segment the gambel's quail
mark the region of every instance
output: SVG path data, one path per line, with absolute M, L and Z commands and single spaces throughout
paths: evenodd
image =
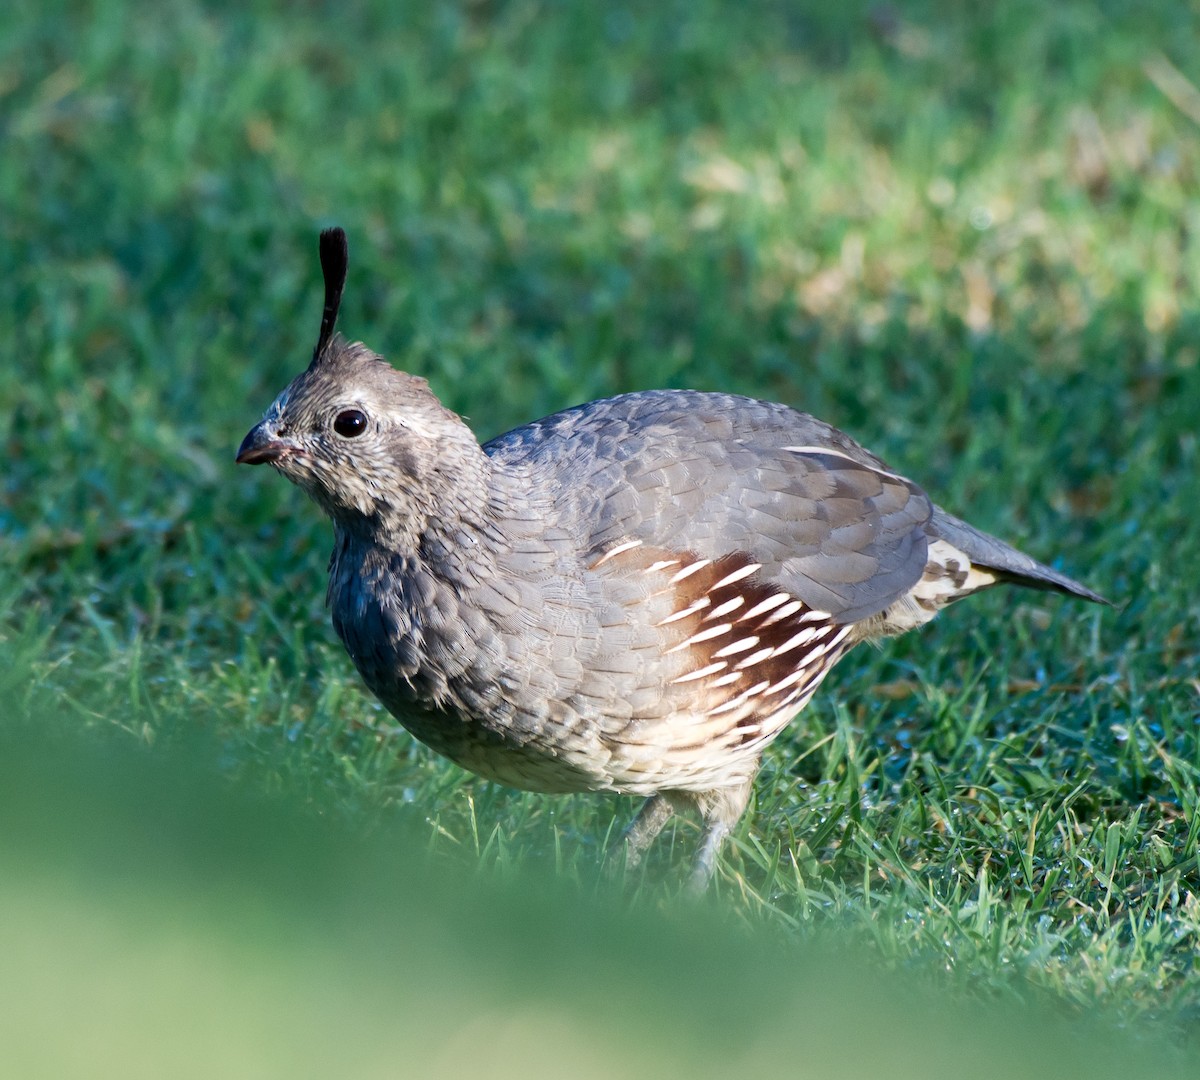
M 334 627 L 368 687 L 415 737 L 468 770 L 513 787 L 544 792 L 608 791 L 649 797 L 627 834 L 629 858 L 636 861 L 675 810 L 693 806 L 706 826 L 692 878 L 699 887 L 710 879 L 721 842 L 742 815 L 764 750 L 803 706 L 835 663 L 856 643 L 917 628 L 950 602 L 997 583 L 1012 583 L 1102 602 L 1095 592 L 936 507 L 923 491 L 834 427 L 782 405 L 717 393 L 649 390 L 573 407 L 480 445 L 464 421 L 437 401 L 425 381 L 394 369 L 370 350 L 333 334 L 349 258 L 345 233 L 333 228 L 319 238 L 326 301 L 312 362 L 275 400 L 238 449 L 239 463 L 269 463 L 313 497 L 334 522 L 328 593 Z

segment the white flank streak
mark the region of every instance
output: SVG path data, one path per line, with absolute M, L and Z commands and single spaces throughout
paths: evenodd
M 786 446 L 781 449 L 789 452 L 801 454 L 811 454 L 835 456 L 851 462 L 855 464 L 860 464 L 843 452 L 831 448 L 816 446 Z
M 664 561 L 658 561 L 645 569 L 643 573 L 653 573 L 661 571 L 671 566 L 678 565 L 679 560 L 666 560 Z
M 642 545 L 643 541 L 639 540 L 633 540 L 618 545 L 605 553 L 594 565 L 598 567 L 602 565 L 607 561 L 624 552 L 633 549 Z
M 746 695 L 742 694 L 736 698 L 721 705 L 708 711 L 708 716 L 716 716 L 735 709 L 742 705 Z
M 680 611 L 676 612 L 660 621 L 655 625 L 662 626 L 680 620 L 698 612 L 710 604 L 710 600 L 706 597 L 701 597 L 687 608 Z
M 740 617 L 739 621 L 744 621 L 750 619 L 767 612 L 791 599 L 791 595 L 784 593 L 777 593 L 756 605 Z
M 717 715 L 721 713 L 734 710 L 740 707 L 751 697 L 762 692 L 770 683 L 764 680 L 745 690 L 732 700 L 710 711 L 708 715 Z
M 727 665 L 723 660 L 707 666 L 698 670 L 672 680 L 673 683 L 683 683 L 700 679 L 724 669 Z
M 773 655 L 774 649 L 768 647 L 757 651 L 737 664 L 737 669 L 744 669 L 752 665 L 768 658 Z
M 822 655 L 831 650 L 841 643 L 849 631 L 849 627 L 843 627 L 835 636 L 825 641 L 820 642 L 813 647 L 812 652 L 813 655 Z
M 705 617 L 705 622 L 728 614 L 744 604 L 744 597 L 737 596 L 719 605 Z
M 822 656 L 837 647 L 843 640 L 849 632 L 849 627 L 842 627 L 836 635 L 826 640 L 818 642 L 812 647 L 806 660 Z
M 861 462 L 838 450 L 826 447 L 814 446 L 788 446 L 781 449 L 790 452 L 800 454 L 830 456 L 837 457 L 849 462 L 858 468 L 869 470 L 883 476 L 899 480 L 904 480 L 899 475 L 882 468 Z
M 823 669 L 818 663 L 814 668 L 814 663 L 839 644 L 849 632 L 849 627 L 841 627 L 833 637 L 814 645 L 799 668 L 777 683 L 771 686 L 764 693 L 774 694 L 810 676 L 819 682 L 828 669 Z
M 811 609 L 801 615 L 798 621 L 802 622 L 817 621 L 826 621 L 831 619 L 831 613 L 817 609 Z
M 732 671 L 718 678 L 711 684 L 713 688 L 731 684 L 741 679 L 744 673 L 739 671 Z
M 724 623 L 700 631 L 667 651 L 668 654 L 682 650 L 692 645 L 708 640 L 726 633 L 732 629 L 732 624 Z
M 711 564 L 712 560 L 705 559 L 698 561 L 683 568 L 679 571 L 671 578 L 669 583 L 673 585 L 683 580 Z
M 755 573 L 761 568 L 761 564 L 750 564 L 732 572 L 715 584 L 712 588 L 716 590 L 741 580 Z
M 769 694 L 774 694 L 798 682 L 812 673 L 809 667 L 803 666 L 798 669 L 777 683 L 769 687 L 764 693 Z
M 811 641 L 821 632 L 821 628 L 817 627 L 809 627 L 799 632 L 786 642 L 774 650 L 774 655 L 778 656 Z
M 765 627 L 788 617 L 794 614 L 804 606 L 802 602 L 797 600 L 792 600 L 771 613 L 768 618 L 763 621 L 762 626 Z
M 745 638 L 739 639 L 713 654 L 714 659 L 730 656 L 745 651 L 754 647 L 759 642 L 760 638 L 756 636 L 750 636 Z
M 838 636 L 824 641 L 820 641 L 812 645 L 804 659 L 804 665 L 810 665 L 815 661 L 822 657 L 836 647 L 840 642 L 843 635 Z

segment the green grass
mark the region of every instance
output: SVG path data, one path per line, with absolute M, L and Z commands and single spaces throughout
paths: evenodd
M 404 834 L 438 864 L 604 896 L 603 847 L 635 809 L 632 801 L 519 794 L 471 779 L 414 744 L 363 692 L 322 610 L 328 526 L 289 484 L 231 463 L 239 439 L 310 352 L 321 308 L 314 235 L 336 221 L 351 235 L 351 275 L 340 325 L 431 384 L 485 436 L 596 395 L 663 385 L 731 390 L 789 402 L 847 429 L 953 511 L 1071 572 L 1119 603 L 1113 611 L 1007 590 L 962 603 L 920 634 L 848 657 L 768 756 L 752 808 L 722 861 L 712 903 L 731 936 L 793 948 L 832 932 L 922 984 L 987 1002 L 1033 999 L 1194 1049 L 1200 1033 L 1200 731 L 1200 450 L 1199 102 L 1195 15 L 1181 4 L 820 5 L 773 2 L 623 5 L 575 2 L 434 4 L 17 3 L 0 11 L 0 341 L 0 698 L 5 729 L 50 731 L 44 753 L 178 755 L 341 822 L 348 836 Z M 678 824 L 633 883 L 636 905 L 684 918 L 676 895 L 697 830 Z
M 669 920 L 644 906 L 628 906 L 611 886 L 590 897 L 556 874 L 526 873 L 511 883 L 423 854 L 420 829 L 391 828 L 367 838 L 358 826 L 317 820 L 295 801 L 216 782 L 187 760 L 198 744 L 153 756 L 119 745 L 63 748 L 37 736 L 6 736 L 0 766 L 1 949 L 0 1030 L 7 1072 L 26 1078 L 96 1077 L 552 1076 L 609 1077 L 727 1077 L 731 1075 L 890 1076 L 903 1080 L 960 1077 L 965 1061 L 984 1080 L 1043 1071 L 1072 1080 L 1187 1076 L 1187 1050 L 1114 1028 L 1107 1013 L 1073 1018 L 1044 999 L 1036 1012 L 1023 1003 L 966 999 L 933 979 L 884 970 L 877 959 L 831 935 L 811 934 L 803 941 L 769 926 L 738 929 L 722 910 L 678 909 Z

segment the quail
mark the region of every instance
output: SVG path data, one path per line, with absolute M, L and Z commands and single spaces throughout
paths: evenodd
M 462 419 L 439 402 L 423 379 L 398 371 L 369 349 L 333 333 L 349 264 L 345 232 L 331 228 L 319 237 L 326 301 L 310 366 L 285 388 L 241 443 L 236 462 L 270 465 L 309 494 L 332 520 L 334 535 L 327 596 L 334 627 L 366 685 L 416 738 L 464 768 L 505 785 L 540 792 L 604 791 L 648 797 L 626 835 L 629 860 L 636 861 L 677 809 L 697 810 L 704 828 L 691 879 L 700 889 L 710 880 L 721 843 L 743 814 L 765 749 L 811 697 L 831 667 L 857 643 L 918 628 L 950 602 L 1003 582 L 1107 603 L 1087 587 L 943 511 L 919 488 L 836 428 L 784 405 L 718 393 L 666 390 L 630 393 L 570 408 L 480 444 Z

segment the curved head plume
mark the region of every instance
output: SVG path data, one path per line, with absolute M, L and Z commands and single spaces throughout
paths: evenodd
M 460 489 L 468 475 L 476 476 L 473 490 L 480 501 L 486 460 L 469 428 L 434 397 L 425 380 L 397 370 L 360 342 L 348 343 L 334 332 L 348 269 L 348 239 L 340 227 L 321 232 L 318 250 L 324 278 L 325 298 L 318 339 L 310 365 L 281 392 L 241 443 L 235 460 L 245 464 L 269 464 L 310 494 L 343 529 L 387 528 L 391 543 L 403 536 L 415 546 L 417 534 L 442 508 L 450 476 Z
M 347 276 L 348 262 L 348 244 L 346 234 L 342 228 L 336 227 L 321 232 L 319 242 L 319 254 L 324 280 L 325 292 L 324 305 L 318 341 L 314 350 L 312 364 L 318 364 L 332 338 Z

